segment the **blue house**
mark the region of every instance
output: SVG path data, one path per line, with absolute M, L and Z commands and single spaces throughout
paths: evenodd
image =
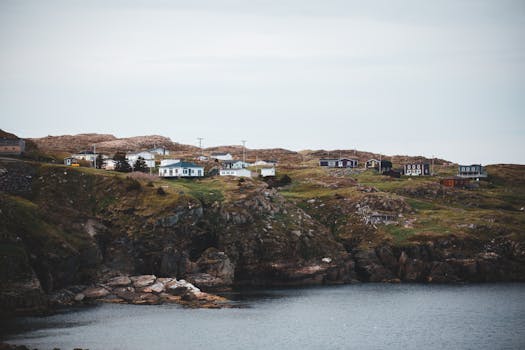
M 159 167 L 159 176 L 164 178 L 177 177 L 204 177 L 204 168 L 193 163 L 189 162 L 182 162 L 184 161 Z
M 471 165 L 459 165 L 458 168 L 458 176 L 464 178 L 484 178 L 488 176 L 488 175 L 484 167 L 479 164 L 475 164 Z

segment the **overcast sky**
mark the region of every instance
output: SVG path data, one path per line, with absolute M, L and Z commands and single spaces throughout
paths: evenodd
M 483 0 L 398 1 L 304 0 L 247 1 L 243 0 L 137 0 L 47 1 L 0 0 L 0 128 L 27 137 L 91 132 L 111 133 L 119 137 L 159 134 L 181 143 L 196 144 L 196 137 L 204 137 L 204 145 L 237 144 L 244 138 L 250 148 L 282 147 L 295 150 L 353 148 L 387 154 L 432 155 L 463 163 L 525 162 L 525 1 Z

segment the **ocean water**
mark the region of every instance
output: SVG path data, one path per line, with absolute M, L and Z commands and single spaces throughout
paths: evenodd
M 48 317 L 21 318 L 2 325 L 2 340 L 10 343 L 27 345 L 32 348 L 45 349 L 72 349 L 77 347 L 97 349 L 356 349 L 525 349 L 525 284 L 431 285 L 398 284 L 361 284 L 299 289 L 282 289 L 247 291 L 231 294 L 238 308 L 214 310 L 188 309 L 176 305 L 142 306 L 105 304 L 87 308 L 73 309 Z

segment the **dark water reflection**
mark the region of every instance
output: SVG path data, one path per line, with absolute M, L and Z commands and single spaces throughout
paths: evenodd
M 60 348 L 64 350 L 79 347 L 97 349 L 302 349 L 525 349 L 525 284 L 443 285 L 411 285 L 363 284 L 355 285 L 300 289 L 249 290 L 229 295 L 240 308 L 213 310 L 186 309 L 175 305 L 141 306 L 106 304 L 90 308 L 76 309 L 43 318 L 22 318 L 3 326 L 4 341 L 45 349 Z

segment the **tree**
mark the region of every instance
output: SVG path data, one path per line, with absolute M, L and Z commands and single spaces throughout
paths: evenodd
M 95 161 L 95 166 L 97 169 L 101 169 L 103 164 L 103 161 L 102 154 L 98 154 Z
M 146 173 L 147 171 L 148 173 L 148 168 L 144 158 L 140 157 L 138 157 L 138 158 L 136 161 L 133 166 L 133 171 L 137 171 Z
M 121 152 L 118 152 L 114 155 L 113 159 L 115 162 L 115 170 L 121 172 L 130 172 L 132 171 L 131 167 L 127 161 L 125 153 Z

